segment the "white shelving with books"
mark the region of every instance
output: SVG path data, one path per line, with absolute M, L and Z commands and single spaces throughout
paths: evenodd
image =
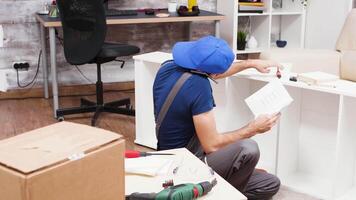
M 306 14 L 304 5 L 302 4 L 302 0 L 261 0 L 261 2 L 253 3 L 240 2 L 240 5 L 243 5 L 244 11 L 239 10 L 239 0 L 226 0 L 222 1 L 217 1 L 217 9 L 218 13 L 226 15 L 226 19 L 221 22 L 220 27 L 220 36 L 228 42 L 236 54 L 244 54 L 259 53 L 267 49 L 276 47 L 276 40 L 282 39 L 287 41 L 286 48 L 304 47 L 305 18 Z M 243 31 L 248 33 L 248 37 L 253 36 L 257 41 L 257 47 L 252 48 L 247 46 L 245 50 L 238 50 L 238 35 L 238 31 Z M 246 7 L 246 5 L 251 5 L 251 8 Z

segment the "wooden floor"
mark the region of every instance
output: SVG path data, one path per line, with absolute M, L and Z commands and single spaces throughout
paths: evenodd
M 52 99 L 36 98 L 29 98 L 27 99 L 0 100 L 0 126 L 2 131 L 0 133 L 0 140 L 20 134 L 38 128 L 58 122 L 53 118 L 52 103 Z M 152 150 L 147 148 L 134 144 L 135 134 L 135 117 L 114 114 L 102 113 L 97 123 L 97 127 L 112 131 L 119 134 L 123 135 L 126 141 L 126 149 L 134 149 L 144 151 Z M 111 92 L 107 92 L 104 97 L 106 101 L 117 100 L 129 97 L 134 105 L 134 91 L 119 92 L 117 91 Z M 70 97 L 60 97 L 60 107 L 71 107 L 78 106 L 81 96 L 72 96 Z M 82 114 L 65 118 L 65 121 L 73 122 L 90 125 L 92 114 Z M 95 100 L 95 96 L 90 94 L 87 98 L 91 100 Z

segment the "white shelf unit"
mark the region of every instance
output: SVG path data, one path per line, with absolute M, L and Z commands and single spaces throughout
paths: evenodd
M 259 53 L 264 50 L 268 49 L 272 47 L 276 47 L 275 40 L 279 39 L 279 33 L 281 33 L 281 39 L 287 41 L 287 45 L 285 48 L 304 48 L 305 22 L 306 10 L 299 0 L 291 1 L 293 0 L 283 0 L 283 7 L 280 9 L 276 9 L 272 8 L 272 0 L 262 0 L 265 4 L 265 9 L 264 13 L 238 13 L 238 0 L 226 0 L 222 1 L 217 1 L 217 9 L 218 13 L 226 15 L 226 19 L 221 22 L 220 27 L 220 36 L 228 42 L 236 54 L 242 54 Z M 249 33 L 256 38 L 258 42 L 258 47 L 254 49 L 237 50 L 237 32 L 242 29 L 241 24 L 239 27 L 239 22 L 244 21 L 243 18 L 249 18 L 250 24 Z
M 266 169 L 279 177 L 283 185 L 296 191 L 308 194 L 323 199 L 334 199 L 347 200 L 356 199 L 356 122 L 356 93 L 349 95 L 339 91 L 305 86 L 300 84 L 290 84 L 286 81 L 286 88 L 294 100 L 292 104 L 282 112 L 280 123 L 268 133 L 263 134 L 253 137 L 259 144 L 261 155 L 258 168 Z M 223 118 L 227 120 L 219 131 L 225 132 L 237 129 L 247 124 L 253 117 L 244 100 L 266 84 L 268 80 L 261 78 L 247 78 L 239 75 L 227 79 L 226 87 L 225 114 Z
M 298 191 L 324 199 L 333 200 L 356 200 L 356 84 L 351 82 L 343 81 L 340 87 L 335 88 L 311 86 L 298 82 L 292 82 L 288 80 L 281 80 L 294 100 L 292 104 L 283 110 L 279 124 L 269 132 L 252 137 L 259 145 L 261 154 L 258 167 L 275 174 L 280 178 L 283 185 L 293 190 Z M 244 126 L 254 118 L 246 104 L 245 99 L 270 81 L 270 77 L 245 75 L 241 73 L 235 76 L 220 80 L 218 84 L 212 83 L 215 101 L 217 106 L 214 110 L 218 131 L 223 132 L 235 130 Z M 154 119 L 152 90 L 154 78 L 161 64 L 165 61 L 172 58 L 171 54 L 158 52 L 134 56 L 135 61 L 136 137 L 135 143 L 153 148 L 156 148 L 155 124 Z

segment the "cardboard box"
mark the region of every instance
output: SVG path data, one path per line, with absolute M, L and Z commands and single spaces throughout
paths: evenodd
M 125 144 L 122 136 L 114 133 L 93 127 L 66 122 L 63 122 L 35 130 L 23 134 L 9 139 L 0 141 L 0 200 L 124 200 L 124 154 Z

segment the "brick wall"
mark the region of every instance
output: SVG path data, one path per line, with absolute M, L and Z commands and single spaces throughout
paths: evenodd
M 37 66 L 37 59 L 40 49 L 39 26 L 34 17 L 34 13 L 42 8 L 45 2 L 50 0 L 0 0 L 0 23 L 3 27 L 5 40 L 4 44 L 4 48 L 0 48 L 0 71 L 8 73 L 7 78 L 11 88 L 16 87 L 16 75 L 13 70 L 7 71 L 12 68 L 13 61 L 29 61 L 31 66 L 29 71 L 20 73 L 20 80 L 24 82 L 29 81 L 33 76 Z M 141 53 L 160 50 L 165 51 L 170 51 L 171 47 L 176 41 L 188 39 L 188 25 L 185 23 L 168 23 L 164 24 L 125 25 L 119 26 L 110 26 L 108 30 L 107 41 L 125 42 L 139 46 L 142 50 Z M 66 63 L 63 54 L 63 49 L 57 44 L 58 73 L 60 83 L 65 85 L 87 83 L 88 81 L 80 75 L 76 69 Z M 167 7 L 166 5 L 168 0 L 110 0 L 110 7 L 131 8 L 145 8 L 149 7 L 158 8 Z M 129 62 L 123 71 L 114 67 L 109 67 L 103 70 L 103 79 L 109 82 L 133 80 L 133 71 L 132 62 Z M 195 38 L 209 34 L 214 34 L 214 24 L 210 22 L 194 23 L 193 34 Z M 200 7 L 205 10 L 216 11 L 216 0 L 199 0 Z M 95 66 L 81 66 L 80 68 L 86 76 L 95 81 Z M 37 81 L 36 87 L 41 87 L 41 72 Z M 115 63 L 111 63 L 108 65 L 115 65 Z M 109 70 L 111 72 L 104 73 Z

